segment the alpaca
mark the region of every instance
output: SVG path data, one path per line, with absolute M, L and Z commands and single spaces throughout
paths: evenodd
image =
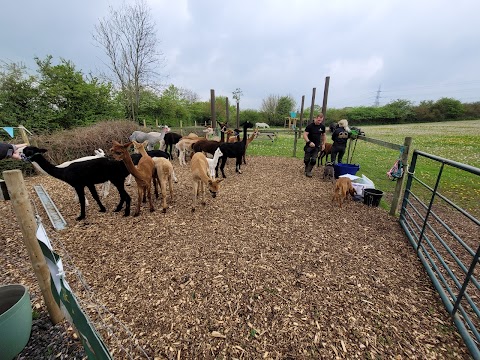
M 249 144 L 256 138 L 258 137 L 259 130 L 257 129 L 259 128 L 255 128 L 255 129 L 252 134 L 248 137 L 246 143 L 246 147 L 245 152 L 243 156 L 243 164 L 247 165 L 246 164 L 246 149 L 247 149 Z
M 202 139 L 191 145 L 191 147 L 193 152 L 195 153 L 200 152 L 204 152 L 213 155 L 220 145 L 220 141 Z
M 173 173 L 174 175 L 173 167 L 171 163 L 167 158 L 160 157 L 153 158 L 155 165 L 157 176 L 158 177 L 154 177 L 155 192 L 157 195 L 157 181 L 155 181 L 158 178 L 160 185 L 162 196 L 162 210 L 164 214 L 167 211 L 166 192 L 167 181 L 169 185 L 170 197 L 171 201 L 175 200 L 174 199 L 173 184 Z
M 215 170 L 219 159 L 223 154 L 220 149 L 221 148 L 217 148 L 214 153 L 213 159 L 207 158 L 207 160 L 209 167 L 210 173 L 210 177 L 213 179 L 215 179 Z
M 138 216 L 140 213 L 140 203 L 141 203 L 145 192 L 148 197 L 150 210 L 152 213 L 154 210 L 151 191 L 152 179 L 154 173 L 155 165 L 153 159 L 148 155 L 143 147 L 147 141 L 141 144 L 134 141 L 125 144 L 121 144 L 115 141 L 114 141 L 111 149 L 110 150 L 116 160 L 123 160 L 124 163 L 129 172 L 134 176 L 137 184 L 137 202 L 134 216 Z M 134 165 L 128 150 L 133 143 L 136 149 L 139 150 L 142 155 L 137 166 Z
M 164 126 L 161 131 L 162 132 L 151 132 L 147 133 L 140 131 L 135 131 L 130 135 L 129 140 L 132 141 L 136 141 L 140 143 L 143 143 L 144 141 L 148 141 L 147 150 L 153 150 L 155 145 L 155 144 L 160 143 L 161 140 L 164 139 L 166 132 L 167 134 L 170 130 L 169 126 Z
M 56 165 L 56 167 L 60 168 L 64 168 L 73 163 L 74 162 L 80 162 L 82 161 L 95 159 L 101 157 L 105 157 L 105 154 L 103 150 L 99 148 L 94 150 L 95 155 L 91 156 L 87 156 L 72 160 L 64 162 L 60 165 Z M 109 181 L 102 183 L 102 198 L 104 198 L 108 196 L 110 189 L 110 183 Z M 85 205 L 89 207 L 89 203 L 87 197 L 85 200 Z M 79 201 L 76 191 L 75 194 L 75 202 Z
M 261 122 L 259 122 L 255 124 L 256 129 L 257 128 L 261 128 L 265 129 L 270 127 L 267 123 Z
M 213 198 L 215 198 L 219 189 L 220 182 L 224 179 L 219 179 L 213 180 L 209 175 L 209 167 L 208 162 L 206 156 L 202 152 L 198 152 L 193 155 L 191 162 L 191 167 L 193 182 L 193 199 L 192 212 L 195 212 L 196 206 L 197 197 L 201 192 L 202 196 L 202 205 L 206 205 L 205 194 L 205 186 L 207 186 Z
M 227 142 L 231 142 L 231 143 L 235 142 L 239 142 L 240 140 L 240 130 L 238 129 L 234 129 L 232 132 L 232 130 L 227 131 Z M 230 133 L 228 132 L 230 131 Z
M 325 149 L 320 152 L 318 158 L 317 162 L 317 166 L 323 165 L 323 158 L 325 158 L 325 161 L 327 164 L 328 160 L 328 155 L 330 155 L 330 161 L 331 159 L 331 152 L 332 144 L 330 143 L 325 143 Z
M 241 142 L 229 143 L 222 143 L 219 147 L 223 154 L 221 158 L 221 163 L 218 163 L 216 169 L 216 177 L 218 177 L 218 168 L 220 164 L 220 168 L 222 173 L 223 178 L 227 178 L 226 177 L 224 170 L 225 165 L 228 158 L 236 158 L 236 172 L 241 173 L 240 167 L 242 162 L 243 156 L 245 152 L 247 139 L 247 128 L 253 128 L 253 124 L 247 121 L 243 125 L 243 139 Z
M 180 134 L 171 132 L 169 132 L 165 134 L 163 141 L 165 145 L 165 149 L 161 148 L 163 150 L 168 154 L 169 154 L 169 159 L 173 161 L 173 154 L 172 156 L 173 146 L 179 142 L 182 137 Z M 178 153 L 177 151 L 177 155 L 178 157 Z
M 179 152 L 179 161 L 180 165 L 186 165 L 186 158 L 187 152 L 190 153 L 193 144 L 203 138 L 201 138 L 197 136 L 196 138 L 182 137 L 182 138 L 175 146 L 176 148 Z
M 168 159 L 169 155 L 165 152 L 161 150 L 148 150 L 147 153 L 150 157 L 155 158 L 161 157 L 164 158 Z M 133 160 L 134 165 L 137 165 L 142 155 L 138 153 L 133 153 L 135 154 L 131 154 L 132 162 Z M 125 183 L 127 186 L 131 185 L 131 181 L 133 176 L 132 174 L 129 174 Z M 175 172 L 173 172 L 173 178 L 174 182 L 178 182 L 178 180 L 175 174 Z
M 86 215 L 85 206 L 85 186 L 87 187 L 100 208 L 100 212 L 105 212 L 106 210 L 99 198 L 95 185 L 109 181 L 117 188 L 120 196 L 120 201 L 114 212 L 119 212 L 122 208 L 124 203 L 126 204 L 124 216 L 130 216 L 130 206 L 131 198 L 125 190 L 124 185 L 125 178 L 128 174 L 126 167 L 122 162 L 111 160 L 105 157 L 101 157 L 94 159 L 78 162 L 74 162 L 64 168 L 58 168 L 49 162 L 43 155 L 47 150 L 31 146 L 27 146 L 23 151 L 28 161 L 39 167 L 47 173 L 52 176 L 67 183 L 75 189 L 79 200 L 81 209 L 80 214 L 76 219 L 79 220 L 85 219 Z

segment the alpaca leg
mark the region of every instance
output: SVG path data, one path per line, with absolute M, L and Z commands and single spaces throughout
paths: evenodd
M 242 173 L 240 168 L 241 166 L 242 160 L 242 156 L 236 158 L 236 173 L 237 171 L 240 175 Z
M 82 220 L 84 219 L 86 215 L 85 206 L 85 196 L 84 187 L 83 186 L 75 188 L 80 204 L 80 209 L 81 207 L 80 215 L 75 219 L 78 221 Z
M 202 198 L 202 205 L 204 206 L 206 205 L 205 190 L 205 185 L 202 180 L 201 182 L 200 180 L 200 186 Z
M 146 186 L 146 190 L 149 201 L 149 204 L 150 212 L 153 212 L 155 210 L 154 208 L 152 196 L 151 187 L 151 183 L 150 183 Z
M 174 201 L 174 197 L 173 182 L 172 176 L 169 176 L 168 179 L 169 184 L 170 198 L 171 198 L 170 201 L 172 202 Z
M 227 157 L 225 156 L 226 157 L 222 157 L 222 162 L 220 168 L 223 178 L 227 178 L 226 177 L 224 170 L 225 164 L 226 166 Z
M 167 204 L 166 200 L 167 192 L 166 190 L 167 182 L 165 178 L 166 177 L 162 177 L 161 184 L 162 202 L 162 209 L 163 213 L 165 213 L 167 209 Z
M 194 212 L 196 207 L 197 194 L 198 190 L 198 181 L 194 181 L 193 186 L 193 201 L 192 212 Z
M 176 184 L 178 181 L 178 179 L 175 174 L 175 173 L 174 169 L 172 173 L 173 180 Z
M 142 189 L 144 189 L 139 185 L 137 185 L 137 202 L 135 212 L 133 216 L 137 217 L 140 213 L 140 205 L 143 198 L 143 193 Z
M 108 196 L 110 191 L 110 185 L 111 185 L 110 181 L 109 181 L 102 183 L 102 198 L 104 198 Z
M 124 216 L 129 216 L 130 212 L 131 198 L 125 190 L 124 187 L 123 180 L 121 183 L 115 184 L 114 185 L 117 189 L 119 193 L 120 197 L 120 199 L 119 203 L 114 211 L 114 212 L 118 212 L 122 209 L 124 201 L 126 205 Z
M 97 203 L 100 209 L 100 212 L 106 212 L 106 209 L 103 204 L 102 204 L 97 192 L 96 189 L 95 185 L 87 185 L 88 188 L 92 196 Z

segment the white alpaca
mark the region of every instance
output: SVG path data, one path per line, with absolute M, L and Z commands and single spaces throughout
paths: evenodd
M 210 173 L 210 177 L 213 179 L 215 179 L 215 170 L 219 159 L 223 154 L 220 149 L 221 148 L 217 148 L 214 154 L 213 159 L 211 159 L 207 157 L 207 161 L 209 166 Z
M 130 135 L 129 140 L 131 141 L 135 141 L 141 143 L 145 142 L 143 141 L 148 141 L 147 150 L 153 150 L 155 145 L 156 144 L 161 142 L 164 138 L 166 133 L 170 131 L 169 127 L 165 125 L 164 127 L 163 125 L 161 132 L 151 132 L 147 133 L 140 131 L 135 131 Z
M 269 128 L 269 125 L 267 123 L 261 122 L 259 122 L 255 124 L 255 127 L 260 128 Z

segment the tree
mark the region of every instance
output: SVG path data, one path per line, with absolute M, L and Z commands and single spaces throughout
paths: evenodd
M 3 126 L 16 126 L 20 124 L 27 126 L 27 121 L 34 118 L 36 112 L 35 103 L 38 93 L 36 86 L 36 80 L 34 76 L 28 76 L 26 68 L 23 64 L 10 64 L 4 63 L 0 68 L 0 117 Z
M 156 87 L 159 74 L 156 69 L 164 63 L 163 54 L 157 49 L 158 45 L 156 34 L 155 25 L 151 17 L 150 10 L 147 6 L 145 0 L 137 0 L 133 5 L 125 4 L 117 10 L 110 6 L 110 18 L 104 18 L 95 26 L 96 34 L 92 37 L 104 50 L 110 61 L 109 68 L 111 72 L 109 79 L 121 89 L 124 98 L 127 117 L 136 121 L 139 109 L 141 88 Z
M 277 107 L 279 100 L 280 97 L 277 95 L 269 95 L 267 98 L 262 100 L 262 103 L 261 110 L 266 116 L 269 122 L 271 122 L 275 120 Z
M 56 128 L 67 129 L 95 122 L 97 120 L 108 116 L 114 112 L 114 104 L 111 99 L 111 85 L 102 83 L 96 78 L 85 79 L 82 73 L 76 70 L 73 63 L 64 59 L 60 59 L 60 64 L 56 65 L 52 65 L 52 56 L 48 56 L 43 60 L 35 58 L 38 68 L 38 72 L 40 76 L 38 79 L 38 97 L 36 103 L 38 113 L 37 117 L 43 121 L 47 120 L 49 129 Z

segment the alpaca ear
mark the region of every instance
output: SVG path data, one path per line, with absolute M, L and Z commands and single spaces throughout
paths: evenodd
M 223 179 L 217 179 L 217 183 L 219 183 L 223 181 L 225 179 L 221 178 Z
M 145 147 L 147 144 L 148 146 L 148 140 L 146 140 L 141 144 Z

